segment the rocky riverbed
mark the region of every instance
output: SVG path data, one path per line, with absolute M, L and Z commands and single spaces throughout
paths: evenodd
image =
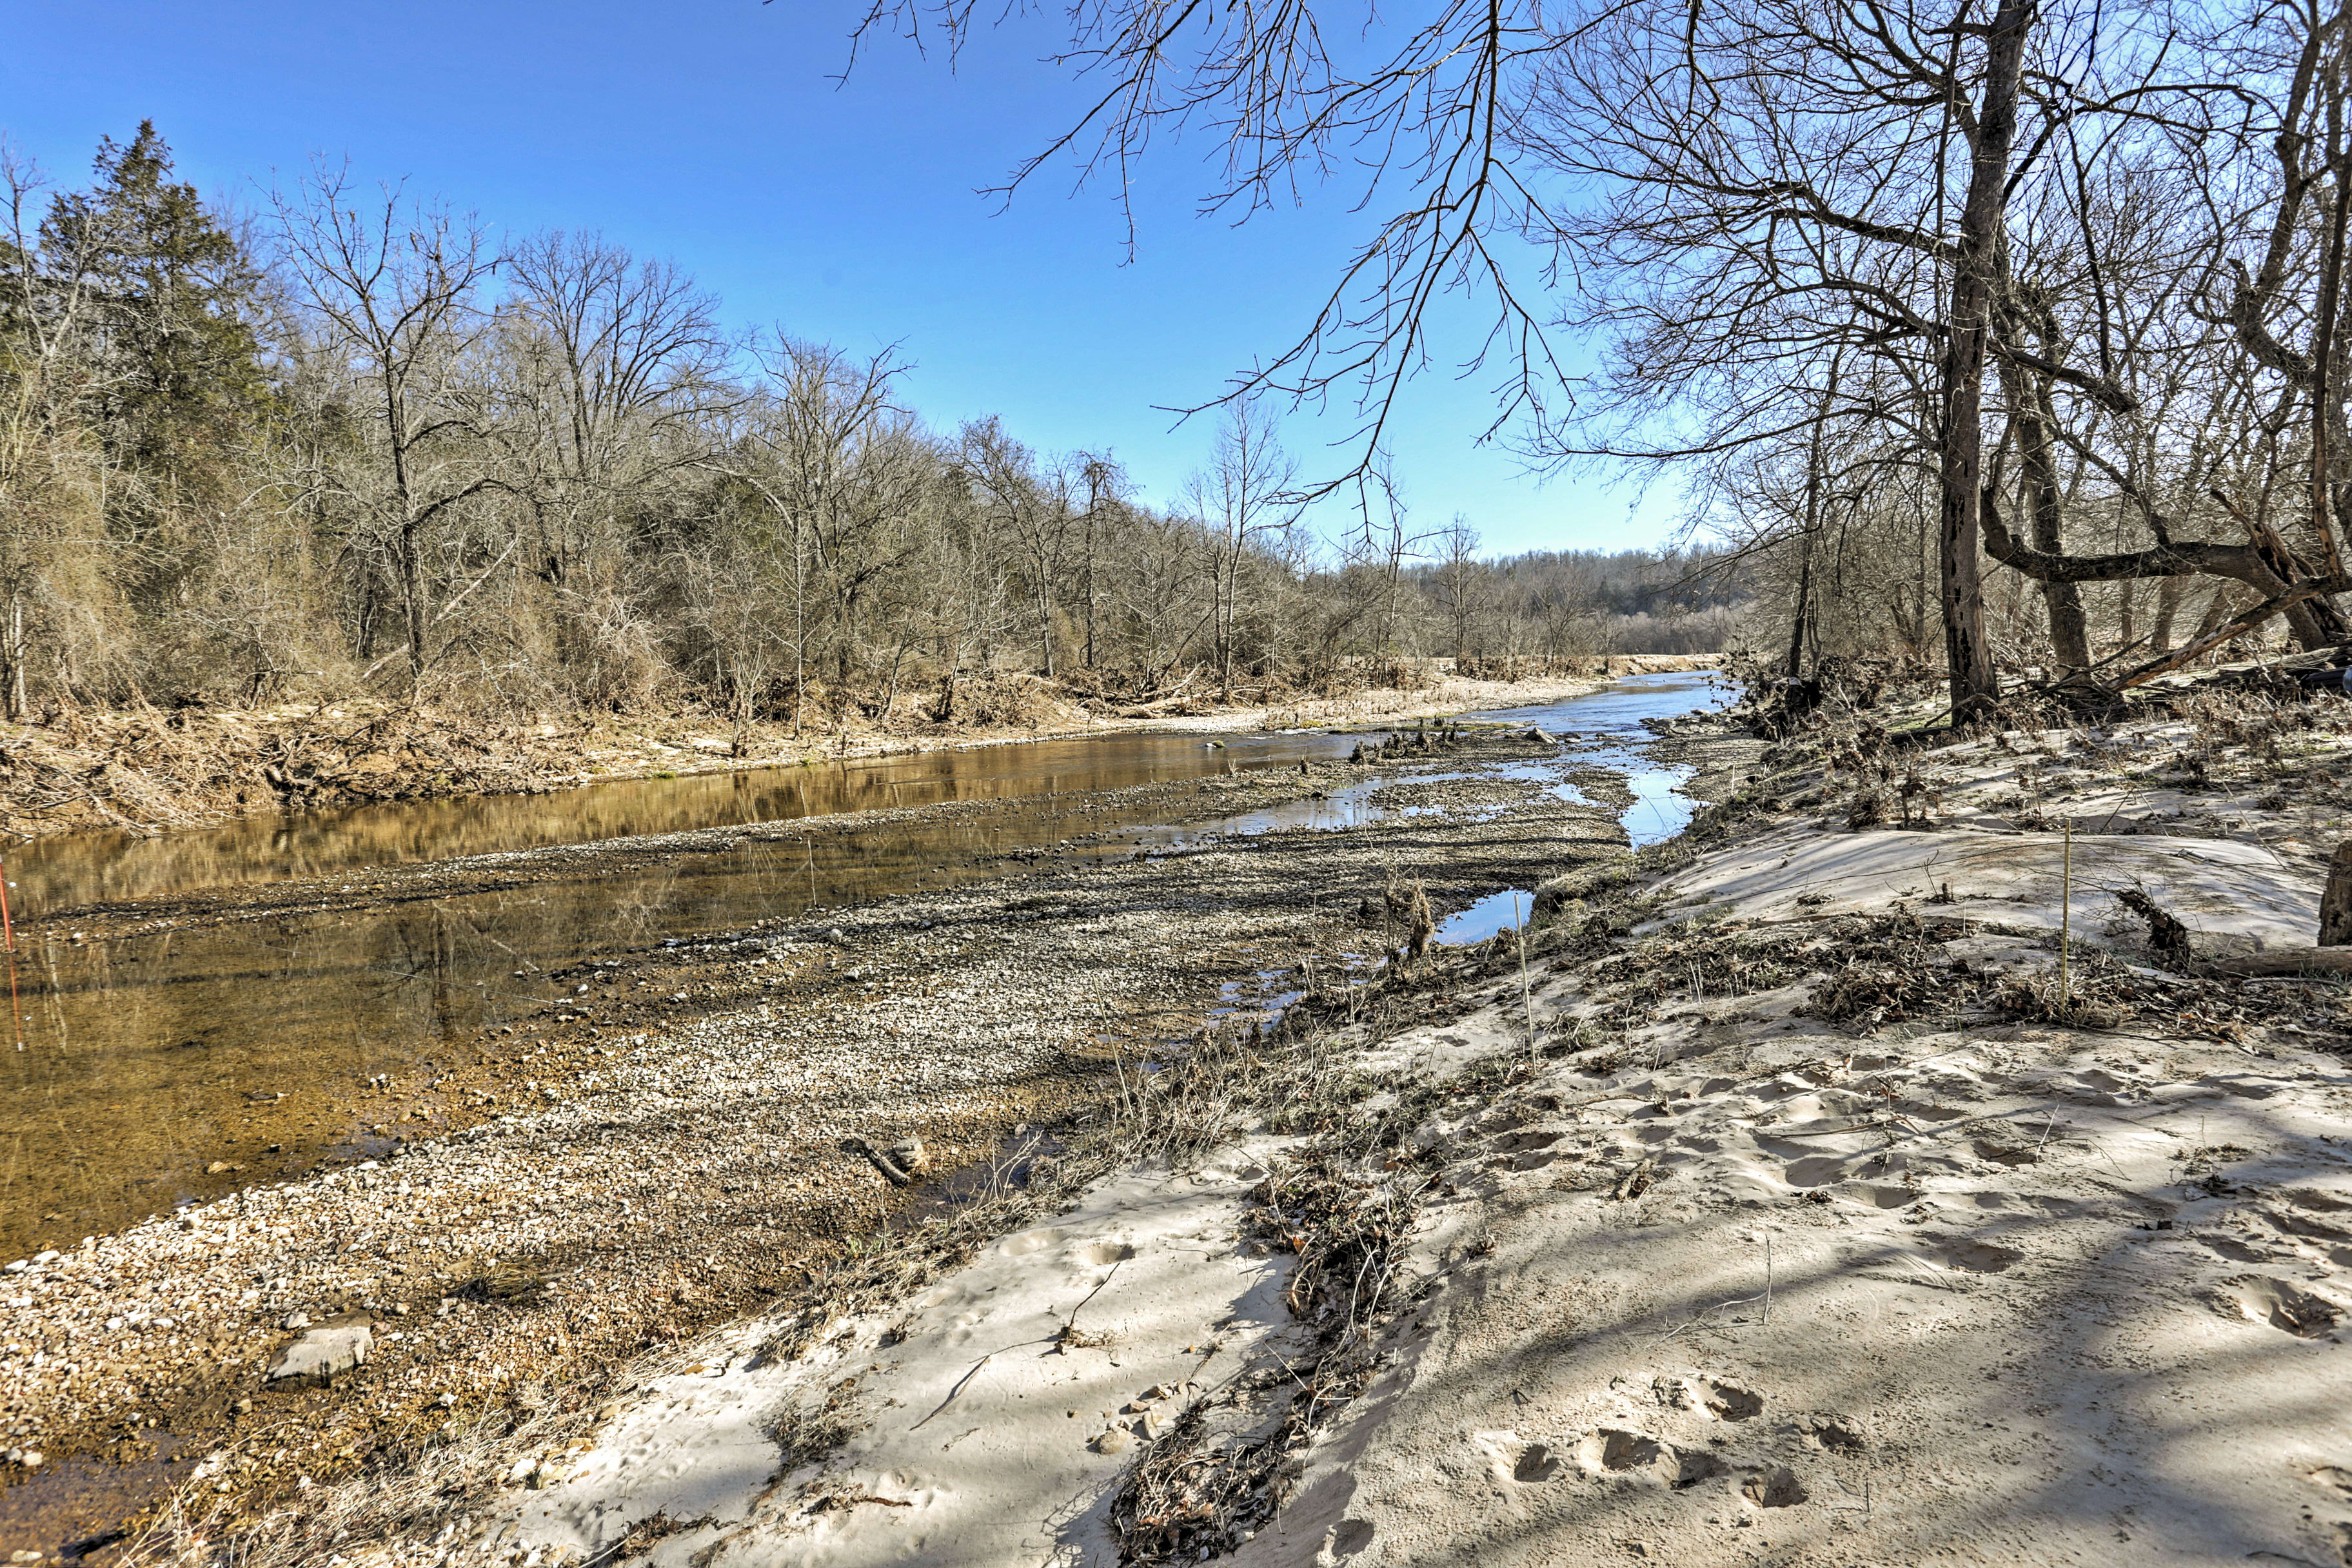
M 543 977 L 537 1011 L 443 1046 L 430 1071 L 383 1078 L 346 1103 L 383 1143 L 380 1155 L 261 1184 L 234 1167 L 214 1172 L 227 1192 L 150 1222 L 29 1256 L 0 1283 L 0 1448 L 15 1455 L 0 1500 L 0 1544 L 51 1552 L 97 1535 L 193 1474 L 228 1502 L 336 1480 L 608 1377 L 632 1355 L 770 1300 L 864 1245 L 908 1198 L 843 1141 L 921 1141 L 934 1171 L 982 1160 L 1017 1129 L 1055 1125 L 1213 1012 L 1283 988 L 1302 964 L 1367 965 L 1406 938 L 1388 894 L 1419 880 L 1438 913 L 1620 850 L 1622 784 L 1546 741 L 1475 731 L 1458 745 L 1402 751 L 1378 768 L 1331 765 L 1159 787 L 1165 817 L 1216 824 L 1146 844 L 1089 818 L 1136 819 L 1131 800 L 1060 797 L 1066 839 L 967 873 L 982 880 L 583 961 Z M 721 839 L 688 834 L 406 868 L 355 887 L 278 888 L 103 916 L 119 932 L 170 922 L 231 922 L 327 899 L 386 899 L 497 879 L 572 878 L 716 848 Z M 323 1388 L 265 1379 L 266 1367 L 306 1326 L 365 1325 L 368 1360 Z M 1281 810 L 1346 793 L 1353 826 L 1285 826 Z M 919 809 L 910 821 L 1016 809 L 985 804 Z M 804 820 L 776 830 L 797 840 L 844 827 Z M 769 831 L 720 830 L 726 843 Z

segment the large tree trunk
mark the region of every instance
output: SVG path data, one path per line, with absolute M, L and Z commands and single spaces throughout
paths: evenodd
M 1990 29 L 1984 89 L 1973 141 L 1969 188 L 1961 214 L 1948 325 L 1940 459 L 1940 579 L 1952 721 L 1960 724 L 1989 711 L 1999 699 L 1999 680 L 1985 634 L 1979 551 L 1982 445 L 1982 388 L 1997 250 L 2004 217 L 2011 154 L 2016 130 L 2021 57 L 2034 16 L 2033 0 L 2001 0 Z
M 2158 580 L 2157 605 L 2150 638 L 2150 651 L 2159 654 L 2170 651 L 2174 626 L 2184 580 L 2179 577 L 2166 577 Z
M 402 529 L 399 565 L 404 613 L 408 640 L 408 655 L 412 694 L 421 685 L 425 665 L 425 641 L 426 626 L 417 525 L 411 524 Z
M 1803 537 L 1801 547 L 1800 571 L 1790 645 L 1785 664 L 1786 674 L 1792 680 L 1801 675 L 1803 651 L 1807 634 L 1811 588 L 1812 558 L 1814 542 L 1812 531 L 1809 528 Z

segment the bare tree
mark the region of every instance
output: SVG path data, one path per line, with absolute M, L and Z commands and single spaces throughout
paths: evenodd
M 1231 405 L 1223 416 L 1208 467 L 1188 482 L 1188 500 L 1206 526 L 1213 600 L 1211 609 L 1212 639 L 1221 696 L 1230 701 L 1233 693 L 1243 577 L 1251 549 L 1265 536 L 1294 526 L 1299 506 L 1291 490 L 1297 466 L 1279 444 L 1274 420 L 1257 400 L 1244 400 Z
M 438 600 L 427 559 L 433 529 L 469 499 L 506 483 L 489 465 L 487 441 L 490 414 L 473 363 L 491 325 L 478 295 L 501 259 L 478 222 L 409 198 L 395 185 L 363 195 L 345 169 L 320 163 L 298 191 L 272 193 L 278 231 L 303 301 L 352 363 L 359 408 L 383 465 L 381 495 L 362 498 L 371 517 L 365 530 L 390 559 L 405 637 L 404 647 L 412 688 L 421 684 L 431 657 L 431 632 L 457 599 Z

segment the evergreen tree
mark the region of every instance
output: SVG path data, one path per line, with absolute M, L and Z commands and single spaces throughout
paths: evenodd
M 144 534 L 175 506 L 198 498 L 216 482 L 226 453 L 268 399 L 269 386 L 253 319 L 261 272 L 189 184 L 174 181 L 171 150 L 148 120 L 127 146 L 105 138 L 95 159 L 93 189 L 57 196 L 42 230 L 42 259 L 59 289 L 79 287 L 89 302 L 83 359 L 92 372 L 93 416 L 116 465 L 139 482 L 123 491 L 132 515 L 116 519 Z

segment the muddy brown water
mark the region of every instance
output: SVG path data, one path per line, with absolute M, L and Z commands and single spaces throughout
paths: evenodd
M 340 1103 L 375 1073 L 408 1074 L 468 1061 L 481 1029 L 543 1012 L 562 993 L 545 973 L 593 957 L 1005 873 L 1007 853 L 1049 850 L 1081 833 L 1115 833 L 1096 853 L 1128 853 L 1201 831 L 1136 810 L 1066 817 L 1053 798 L 1345 756 L 1357 737 L 1312 732 L 1222 736 L 1147 735 L 1018 744 L 811 768 L 612 783 L 545 795 L 404 803 L 269 820 L 158 838 L 74 834 L 23 847 L 10 862 L 14 904 L 39 923 L 22 956 L 24 1048 L 0 1034 L 0 1260 L 72 1241 L 328 1159 L 373 1154 L 391 1141 Z M 320 912 L 86 943 L 69 941 L 74 910 L 476 854 L 954 801 L 1023 801 L 969 820 L 925 818 L 683 855 L 653 867 L 342 912 Z M 1631 753 L 1641 716 L 1685 712 L 1706 700 L 1703 676 L 1643 676 L 1590 698 L 1499 714 L 1587 733 L 1578 759 Z M 1346 802 L 1220 826 L 1240 831 L 1337 825 Z

